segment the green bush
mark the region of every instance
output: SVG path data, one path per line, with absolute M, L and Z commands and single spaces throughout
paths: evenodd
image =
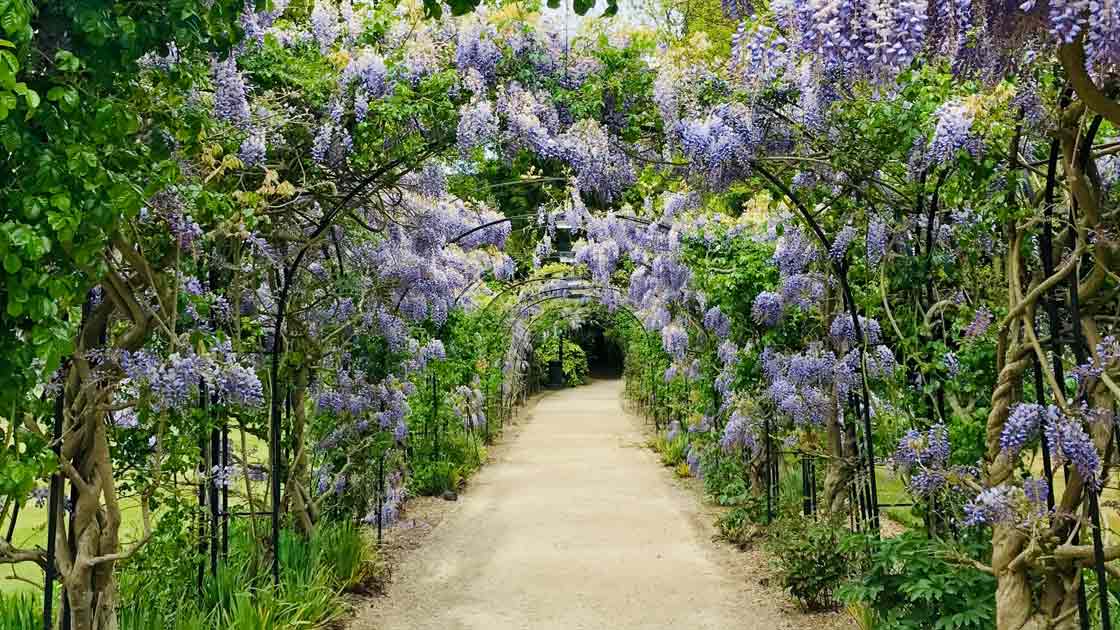
M 416 463 L 409 481 L 410 494 L 424 496 L 438 496 L 448 490 L 457 491 L 462 477 L 462 472 L 460 466 L 448 461 L 428 461 Z
M 849 559 L 839 543 L 846 531 L 840 523 L 799 516 L 784 516 L 771 527 L 768 547 L 774 557 L 774 563 L 779 575 L 781 585 L 791 593 L 804 609 L 812 611 L 835 609 L 837 603 L 834 593 L 848 574 Z
M 948 545 L 913 532 L 907 532 L 898 536 L 884 539 L 862 534 L 850 534 L 843 542 L 844 551 L 852 557 L 862 557 L 861 570 L 837 590 L 837 597 L 850 604 L 861 604 L 875 619 L 875 628 L 891 630 L 980 630 L 994 627 L 996 578 L 966 563 L 948 560 Z M 966 543 L 956 552 L 978 559 L 988 555 L 983 543 Z
M 682 434 L 677 436 L 673 440 L 669 440 L 663 435 L 658 435 L 654 440 L 653 447 L 660 455 L 661 462 L 666 466 L 675 467 L 685 462 L 686 455 L 688 450 L 688 439 L 686 435 Z
M 360 592 L 369 590 L 378 575 L 377 557 L 376 552 L 360 529 L 350 522 L 322 524 L 316 532 L 315 543 L 320 565 L 326 568 L 332 586 L 340 591 L 349 592 Z
M 586 382 L 589 371 L 588 363 L 585 351 L 576 343 L 566 338 L 564 346 L 563 371 L 568 385 L 581 385 Z M 559 360 L 559 346 L 558 337 L 551 336 L 535 348 L 537 359 L 544 368 L 544 378 L 548 378 L 547 366 L 550 362 Z
M 231 527 L 229 556 L 222 561 L 216 574 L 206 573 L 200 597 L 195 581 L 200 555 L 188 535 L 158 538 L 129 564 L 121 574 L 120 587 L 121 604 L 119 620 L 121 630 L 200 630 L 212 628 L 251 630 L 270 628 L 327 628 L 338 620 L 344 608 L 339 592 L 368 588 L 377 577 L 375 552 L 357 528 L 351 523 L 323 523 L 309 539 L 289 530 L 281 532 L 279 551 L 282 569 L 279 589 L 272 585 L 267 558 L 245 522 L 236 520 Z M 186 569 L 175 572 L 154 570 L 161 566 Z M 181 539 L 185 545 L 177 548 L 167 544 Z
M 749 503 L 753 498 L 750 493 L 749 473 L 741 458 L 724 454 L 718 447 L 701 450 L 701 469 L 707 495 L 718 504 L 722 506 L 739 506 Z
M 764 519 L 764 506 L 762 500 L 755 497 L 748 497 L 744 505 L 740 505 L 732 508 L 716 519 L 716 524 L 720 538 L 735 545 L 741 549 L 745 549 L 762 534 L 763 530 L 760 526 Z

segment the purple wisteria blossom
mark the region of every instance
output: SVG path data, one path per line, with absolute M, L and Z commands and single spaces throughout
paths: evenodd
M 232 54 L 224 60 L 214 60 L 211 65 L 215 90 L 214 97 L 214 114 L 215 118 L 229 123 L 241 129 L 249 129 L 251 114 L 248 101 L 245 81 L 237 67 L 237 57 Z
M 719 306 L 714 306 L 707 310 L 704 316 L 704 327 L 710 332 L 720 339 L 726 339 L 730 334 L 730 319 L 720 310 Z
M 981 306 L 975 313 L 974 318 L 963 332 L 963 336 L 967 338 L 974 338 L 982 336 L 987 330 L 993 321 L 993 313 L 985 306 Z
M 772 292 L 765 291 L 759 293 L 754 300 L 752 307 L 752 316 L 756 323 L 763 326 L 772 327 L 776 326 L 781 322 L 784 310 L 784 305 L 780 295 Z

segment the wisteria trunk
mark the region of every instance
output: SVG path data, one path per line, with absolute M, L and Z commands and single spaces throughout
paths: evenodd
M 309 381 L 309 369 L 303 366 L 296 374 L 291 400 L 292 408 L 292 425 L 291 429 L 293 458 L 285 489 L 285 499 L 281 504 L 290 507 L 296 525 L 302 534 L 310 536 L 313 532 L 317 518 L 314 502 L 309 493 L 309 464 L 306 448 L 306 433 L 307 425 L 306 410 L 307 388 Z
M 826 515 L 836 515 L 844 512 L 848 499 L 848 489 L 852 481 L 854 468 L 852 460 L 847 454 L 856 452 L 840 423 L 837 411 L 837 395 L 834 388 L 830 410 L 825 420 L 826 447 L 829 458 L 827 471 L 824 483 L 822 507 Z
M 63 436 L 60 457 L 71 492 L 70 520 L 61 497 L 56 507 L 59 526 L 56 532 L 56 568 L 70 608 L 70 622 L 73 630 L 117 630 L 117 594 L 114 574 L 115 561 L 101 558 L 119 553 L 120 506 L 117 501 L 105 413 L 113 388 L 111 382 L 92 373 L 90 365 L 83 355 L 86 350 L 101 346 L 113 308 L 107 303 L 99 306 L 87 317 L 65 385 Z

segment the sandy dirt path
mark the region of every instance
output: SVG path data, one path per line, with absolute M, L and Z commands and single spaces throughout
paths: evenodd
M 538 403 L 522 433 L 471 481 L 470 487 L 422 546 L 404 559 L 386 593 L 357 614 L 353 630 L 434 630 L 721 629 L 770 629 L 832 626 L 790 620 L 780 596 L 729 566 L 727 549 L 717 549 L 710 540 L 709 514 L 702 514 L 694 494 L 685 491 L 642 445 L 641 425 L 621 408 L 621 381 L 598 381 L 593 384 L 548 395 Z

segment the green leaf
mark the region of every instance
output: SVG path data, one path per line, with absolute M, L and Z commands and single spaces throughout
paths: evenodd
M 71 52 L 66 50 L 60 50 L 55 53 L 55 62 L 58 68 L 65 72 L 77 72 L 81 66 L 81 60 Z
M 27 28 L 28 24 L 27 17 L 25 13 L 21 11 L 19 6 L 16 5 L 9 8 L 0 19 L 0 28 L 3 28 L 6 33 L 18 39 L 23 35 Z
M 438 0 L 424 0 L 425 13 L 429 18 L 439 19 L 442 15 L 442 6 Z
M 19 70 L 19 66 L 18 61 L 13 54 L 5 50 L 0 50 L 0 88 L 13 89 L 16 83 L 16 76 Z
M 466 14 L 474 10 L 478 6 L 479 2 L 476 0 L 450 0 L 450 5 L 452 9 L 452 14 L 457 16 Z
M 22 261 L 20 257 L 13 253 L 10 253 L 4 257 L 3 264 L 5 271 L 11 274 L 17 273 L 22 267 Z
M 51 197 L 51 205 L 59 210 L 66 211 L 70 209 L 71 205 L 69 196 L 65 193 L 57 193 Z

